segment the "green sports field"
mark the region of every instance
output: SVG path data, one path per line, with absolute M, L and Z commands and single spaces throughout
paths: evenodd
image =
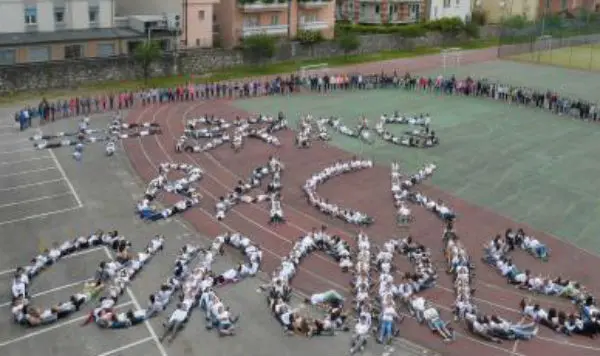
M 517 221 L 521 221 L 575 243 L 581 247 L 600 252 L 600 198 L 597 180 L 600 175 L 600 125 L 592 124 L 553 115 L 543 111 L 529 108 L 521 108 L 479 98 L 448 97 L 400 90 L 358 91 L 325 96 L 311 95 L 283 98 L 268 98 L 240 101 L 235 104 L 250 112 L 274 113 L 282 109 L 293 122 L 301 115 L 310 113 L 315 116 L 341 116 L 354 126 L 358 116 L 363 114 L 375 121 L 383 113 L 391 114 L 395 110 L 405 114 L 427 112 L 431 114 L 433 126 L 441 140 L 440 146 L 429 149 L 402 148 L 379 141 L 374 146 L 365 146 L 348 137 L 335 137 L 333 144 L 350 151 L 362 153 L 375 159 L 389 161 L 398 160 L 414 169 L 432 161 L 440 166 L 432 179 L 433 184 L 466 200 L 492 209 Z M 393 129 L 399 133 L 407 128 L 398 125 Z M 588 84 L 596 85 L 597 79 Z
M 583 46 L 573 46 L 547 50 L 543 50 L 511 56 L 510 59 L 520 61 L 536 63 L 585 70 L 600 71 L 600 45 L 585 45 Z

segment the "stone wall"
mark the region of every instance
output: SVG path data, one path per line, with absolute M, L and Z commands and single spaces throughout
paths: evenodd
M 130 57 L 119 57 L 115 58 L 100 58 L 6 66 L 0 66 L 0 94 L 20 91 L 68 88 L 74 89 L 81 86 L 109 82 L 139 79 L 143 76 L 140 67 Z M 198 76 L 221 69 L 244 64 L 244 59 L 241 53 L 235 50 L 206 49 L 181 52 L 175 60 L 171 55 L 167 55 L 152 65 L 152 76 L 187 75 Z M 404 38 L 393 34 L 371 35 L 360 36 L 361 44 L 356 53 L 369 53 L 392 50 L 409 50 L 416 47 L 452 45 L 457 39 L 448 38 L 436 33 L 417 38 Z M 344 54 L 336 42 L 326 42 L 315 45 L 309 48 L 296 42 L 282 42 L 273 61 L 312 59 L 323 59 Z M 492 29 L 483 29 L 483 36 L 497 33 Z

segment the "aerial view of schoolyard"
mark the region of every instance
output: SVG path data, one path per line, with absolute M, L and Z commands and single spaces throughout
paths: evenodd
M 282 76 L 240 79 L 247 87 L 193 85 L 121 94 L 99 105 L 58 107 L 46 124 L 20 113 L 21 131 L 13 118 L 22 105 L 0 108 L 0 234 L 3 244 L 0 254 L 1 305 L 0 354 L 10 356 L 27 354 L 83 356 L 276 355 L 490 355 L 530 356 L 552 354 L 600 355 L 600 322 L 595 298 L 600 282 L 594 273 L 600 253 L 597 187 L 593 178 L 599 175 L 597 110 L 600 74 L 541 62 L 545 52 L 530 60 L 521 55 L 500 60 L 496 48 L 457 51 L 335 68 L 324 64 L 299 71 L 302 82 Z

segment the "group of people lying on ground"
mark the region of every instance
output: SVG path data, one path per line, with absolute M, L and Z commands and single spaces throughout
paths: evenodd
M 226 233 L 216 237 L 209 248 L 205 249 L 188 245 L 183 248 L 176 262 L 174 277 L 161 287 L 161 290 L 150 297 L 151 306 L 156 303 L 159 310 L 163 310 L 175 293 L 179 293 L 179 303 L 164 325 L 165 329 L 159 340 L 172 342 L 180 330 L 185 326 L 194 308 L 199 307 L 204 313 L 207 329 L 217 329 L 220 336 L 230 336 L 235 334 L 235 326 L 239 319 L 239 315 L 235 316 L 215 292 L 215 288 L 227 284 L 236 283 L 245 278 L 257 275 L 262 258 L 262 252 L 258 246 L 253 244 L 249 238 L 237 233 Z M 226 243 L 243 253 L 246 261 L 219 274 L 212 273 L 212 265 L 216 256 L 223 254 Z M 191 263 L 197 254 L 200 261 L 192 268 Z
M 164 237 L 158 236 L 151 241 L 143 252 L 135 253 L 130 252 L 131 244 L 116 231 L 106 233 L 100 230 L 88 236 L 81 236 L 73 240 L 66 241 L 61 244 L 55 244 L 34 258 L 28 266 L 17 268 L 12 282 L 12 312 L 14 321 L 20 324 L 30 326 L 46 325 L 68 316 L 80 310 L 83 305 L 91 301 L 104 292 L 104 296 L 99 299 L 100 304 L 94 311 L 92 315 L 95 320 L 99 320 L 101 314 L 111 309 L 114 319 L 118 316 L 124 320 L 136 320 L 141 317 L 140 312 L 129 311 L 125 313 L 116 313 L 113 308 L 120 297 L 131 281 L 149 260 L 162 249 L 164 242 Z M 58 303 L 48 308 L 35 307 L 30 302 L 29 287 L 31 280 L 63 258 L 80 251 L 99 246 L 107 246 L 116 251 L 116 260 L 102 262 L 93 280 L 85 282 L 81 291 L 70 296 L 69 300 Z
M 444 252 L 447 268 L 447 272 L 453 276 L 453 285 L 455 293 L 454 314 L 456 320 L 463 320 L 467 314 L 475 314 L 477 311 L 472 299 L 475 290 L 472 285 L 474 275 L 472 262 L 466 249 L 455 232 L 453 226 L 453 220 L 447 222 L 443 238 L 445 244 L 444 248 Z
M 339 293 L 332 291 L 314 294 L 304 302 L 308 304 L 327 307 L 327 314 L 322 318 L 315 318 L 308 315 L 308 311 L 302 306 L 295 308 L 290 305 L 291 299 L 291 282 L 296 274 L 300 264 L 304 258 L 312 252 L 321 251 L 325 253 L 336 260 L 345 272 L 354 266 L 351 260 L 351 249 L 347 242 L 337 236 L 332 236 L 328 234 L 326 226 L 322 226 L 321 229 L 313 228 L 312 232 L 298 238 L 288 256 L 283 258 L 281 264 L 272 274 L 270 283 L 261 287 L 267 292 L 267 301 L 274 316 L 281 324 L 286 332 L 291 334 L 296 333 L 310 337 L 318 335 L 334 335 L 336 330 L 347 330 L 347 315 L 343 309 L 344 298 Z
M 305 183 L 303 189 L 310 205 L 315 207 L 325 214 L 341 219 L 349 223 L 357 225 L 369 225 L 373 223 L 373 218 L 362 212 L 353 209 L 341 207 L 331 202 L 327 199 L 319 196 L 316 191 L 318 185 L 322 184 L 334 177 L 344 174 L 358 171 L 364 169 L 373 168 L 373 161 L 369 160 L 362 160 L 355 157 L 349 161 L 339 161 L 334 164 L 312 175 Z
M 281 223 L 285 222 L 284 214 L 281 202 L 282 198 L 282 183 L 281 181 L 284 168 L 283 163 L 277 158 L 271 155 L 266 165 L 262 165 L 254 169 L 249 177 L 246 181 L 240 180 L 237 185 L 228 195 L 219 197 L 215 207 L 215 216 L 219 221 L 224 219 L 226 215 L 234 206 L 240 202 L 251 204 L 252 203 L 270 202 L 270 223 Z M 253 196 L 249 193 L 256 189 L 260 189 L 268 176 L 272 179 L 264 188 L 264 192 Z
M 555 331 L 569 336 L 574 335 L 581 335 L 595 338 L 600 335 L 600 310 L 597 306 L 595 300 L 592 296 L 588 296 L 585 301 L 578 305 L 579 312 L 566 311 L 555 308 L 545 309 L 538 304 L 533 302 L 531 299 L 525 298 L 521 301 L 520 306 L 523 315 L 530 319 L 535 323 L 545 326 Z
M 324 126 L 327 125 L 334 129 L 337 132 L 343 135 L 359 139 L 363 142 L 371 145 L 374 141 L 374 137 L 371 137 L 367 119 L 364 116 L 360 118 L 357 124 L 354 129 L 349 127 L 344 124 L 342 119 L 338 117 L 331 116 L 328 120 L 323 118 L 319 119 L 320 125 Z
M 421 322 L 426 320 L 432 331 L 437 332 L 447 341 L 454 337 L 446 327 L 446 323 L 440 323 L 440 313 L 416 294 L 435 285 L 437 278 L 436 270 L 433 265 L 430 253 L 425 247 L 413 241 L 411 237 L 390 240 L 383 244 L 383 248 L 376 253 L 372 254 L 369 239 L 364 233 L 360 233 L 357 238 L 358 253 L 351 287 L 355 296 L 355 305 L 359 320 L 369 320 L 374 319 L 378 321 L 378 325 L 374 330 L 377 335 L 377 342 L 388 344 L 398 332 L 398 324 L 403 320 L 399 311 L 397 302 L 406 307 Z M 414 272 L 404 274 L 400 283 L 396 284 L 393 277 L 397 272 L 393 264 L 393 258 L 397 253 L 407 257 L 414 268 Z M 354 350 L 366 342 L 365 336 L 357 332 L 354 342 Z M 377 295 L 373 305 L 369 297 L 372 289 Z M 379 279 L 372 281 L 374 269 L 379 272 Z M 427 317 L 421 318 L 423 311 Z
M 444 252 L 449 273 L 453 275 L 453 281 L 456 298 L 453 307 L 453 311 L 456 320 L 464 320 L 470 332 L 488 341 L 500 343 L 504 340 L 529 340 L 535 336 L 537 332 L 537 326 L 533 323 L 513 323 L 494 315 L 489 316 L 481 313 L 477 310 L 472 298 L 475 290 L 472 286 L 474 275 L 473 270 L 474 268 L 467 251 L 454 231 L 453 220 L 447 222 L 443 237 L 445 244 Z
M 313 140 L 329 141 L 331 138 L 328 132 L 326 126 L 326 120 L 313 118 L 310 114 L 301 118 L 295 140 L 295 144 L 297 148 L 309 148 Z
M 84 146 L 91 143 L 102 142 L 105 144 L 105 152 L 107 156 L 112 156 L 116 149 L 116 144 L 119 140 L 134 137 L 143 137 L 162 133 L 160 126 L 154 123 L 131 124 L 123 123 L 120 114 L 117 114 L 106 129 L 90 129 L 90 120 L 87 116 L 80 121 L 76 132 L 61 132 L 51 135 L 47 135 L 41 134 L 30 137 L 30 141 L 34 141 L 34 147 L 37 149 L 50 149 L 68 146 L 75 146 L 73 157 L 79 161 L 82 155 Z
M 394 204 L 397 209 L 397 222 L 401 225 L 405 225 L 412 222 L 413 218 L 410 209 L 407 204 L 407 200 L 411 194 L 416 194 L 411 192 L 412 187 L 418 184 L 432 175 L 436 168 L 435 164 L 429 164 L 412 176 L 407 179 L 404 178 L 400 171 L 400 164 L 394 161 L 391 165 L 391 190 L 394 201 Z
M 439 144 L 439 140 L 434 131 L 429 128 L 430 118 L 428 114 L 423 114 L 414 117 L 401 115 L 396 111 L 390 118 L 385 114 L 381 116 L 380 120 L 375 126 L 375 131 L 384 141 L 403 146 L 429 148 Z M 416 126 L 420 126 L 413 130 L 405 131 L 400 137 L 385 129 L 387 124 L 407 124 Z
M 219 147 L 227 143 L 229 143 L 235 152 L 239 152 L 243 147 L 246 138 L 255 138 L 272 145 L 276 146 L 280 146 L 280 141 L 273 133 L 287 128 L 287 121 L 281 111 L 276 118 L 260 114 L 254 118 L 250 117 L 246 119 L 241 119 L 238 115 L 233 122 L 207 115 L 203 117 L 191 119 L 186 124 L 183 134 L 176 143 L 175 152 L 206 152 Z M 210 139 L 202 145 L 196 140 L 201 139 Z M 227 130 L 234 128 L 231 133 Z
M 176 214 L 182 213 L 188 210 L 200 202 L 200 196 L 196 189 L 192 184 L 198 181 L 202 178 L 203 172 L 200 168 L 189 164 L 181 163 L 163 163 L 159 165 L 159 175 L 150 181 L 148 185 L 143 198 L 137 205 L 137 213 L 141 219 L 149 221 L 154 221 L 166 219 Z M 177 194 L 184 197 L 172 206 L 161 210 L 152 205 L 162 190 L 169 193 Z M 184 174 L 184 177 L 171 181 L 168 178 L 168 174 L 172 171 L 176 171 Z

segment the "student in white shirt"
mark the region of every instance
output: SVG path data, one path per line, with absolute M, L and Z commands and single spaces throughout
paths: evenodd
M 159 340 L 162 342 L 170 335 L 169 343 L 173 341 L 177 334 L 184 326 L 187 321 L 188 316 L 188 312 L 182 303 L 180 303 L 170 316 L 168 320 L 164 325 L 165 329 L 164 333 Z
M 355 354 L 358 351 L 363 351 L 367 343 L 368 335 L 369 337 L 370 325 L 365 315 L 361 315 L 356 325 L 355 324 L 355 329 L 354 333 L 352 337 L 352 342 L 350 350 L 351 355 Z

